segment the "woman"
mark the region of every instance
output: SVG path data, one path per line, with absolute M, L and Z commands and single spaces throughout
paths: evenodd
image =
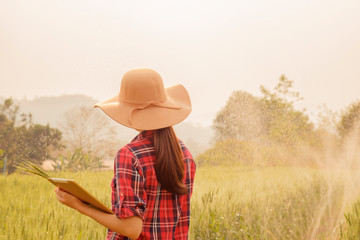
M 190 197 L 192 193 L 195 170 L 195 164 L 190 153 L 182 142 L 178 140 L 173 130 L 172 126 L 184 120 L 191 113 L 191 104 L 189 96 L 185 88 L 181 84 L 164 89 L 161 76 L 152 69 L 135 69 L 126 73 L 122 78 L 120 91 L 118 95 L 108 100 L 94 105 L 100 108 L 113 119 L 123 125 L 135 129 L 140 132 L 131 142 L 119 150 L 114 162 L 114 177 L 111 182 L 112 192 L 112 209 L 115 214 L 108 214 L 89 207 L 75 197 L 57 188 L 55 190 L 58 200 L 62 203 L 88 216 L 108 228 L 107 239 L 188 239 L 188 232 L 190 220 Z

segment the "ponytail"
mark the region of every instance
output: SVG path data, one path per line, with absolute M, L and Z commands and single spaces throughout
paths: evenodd
M 163 188 L 174 194 L 182 195 L 187 194 L 188 190 L 187 186 L 183 183 L 184 171 L 183 156 L 178 140 L 172 127 L 171 126 L 165 128 L 154 130 L 154 143 L 156 160 L 154 166 L 157 179 Z

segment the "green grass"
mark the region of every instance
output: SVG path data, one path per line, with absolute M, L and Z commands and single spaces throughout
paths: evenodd
M 358 187 L 357 173 L 353 171 L 337 170 L 323 170 L 307 168 L 235 168 L 219 167 L 199 167 L 197 171 L 191 206 L 191 216 L 190 239 L 326 239 L 339 239 L 342 233 L 342 239 L 359 239 L 357 238 L 345 238 L 350 230 L 344 217 L 345 206 L 351 206 L 350 197 Z M 0 176 L 0 240 L 17 239 L 105 239 L 106 229 L 92 220 L 60 204 L 56 199 L 53 186 L 47 181 L 36 176 L 15 174 L 8 176 Z M 57 177 L 65 177 L 74 179 L 100 200 L 110 206 L 110 183 L 112 176 L 111 170 L 103 172 L 82 172 L 74 173 L 64 172 L 50 175 Z M 349 179 L 351 179 L 352 189 L 349 195 Z M 359 222 L 359 214 L 351 217 Z M 342 231 L 340 234 L 340 224 L 343 224 Z
M 14 174 L 9 176 L 0 178 L 0 214 L 0 240 L 19 239 L 35 239 L 39 240 L 44 239 L 103 239 L 106 234 L 106 229 L 91 219 L 85 217 L 71 209 L 64 206 L 57 201 L 54 191 L 54 186 L 46 180 L 36 176 L 30 175 L 22 175 Z M 108 172 L 89 172 L 71 173 L 51 174 L 55 177 L 66 177 L 74 179 L 104 203 L 110 203 L 110 197 L 111 193 L 110 184 L 112 174 L 109 170 Z
M 215 168 L 208 168 L 198 172 L 198 180 L 194 193 L 192 204 L 192 220 L 191 233 L 192 239 L 331 239 L 334 231 L 338 226 L 338 216 L 342 208 L 344 193 L 344 187 L 341 177 L 342 173 L 331 173 L 313 169 L 293 168 L 235 169 L 217 167 Z M 334 174 L 341 178 L 333 178 Z M 203 182 L 199 179 L 208 179 Z
M 345 217 L 346 221 L 342 224 L 340 234 L 340 239 L 355 240 L 359 240 L 360 238 L 360 198 L 359 200 L 355 202 L 345 215 Z

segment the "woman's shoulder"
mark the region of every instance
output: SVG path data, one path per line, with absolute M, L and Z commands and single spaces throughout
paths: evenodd
M 122 146 L 118 151 L 129 151 L 133 153 L 134 154 L 136 154 L 137 151 L 142 150 L 150 150 L 153 148 L 153 144 L 149 137 L 147 136 L 152 133 L 148 131 L 138 134 L 131 142 L 130 142 Z
M 138 139 L 127 144 L 123 146 L 118 150 L 117 154 L 117 158 L 123 161 L 130 161 L 135 165 L 141 164 L 140 165 L 144 164 L 144 162 L 148 162 L 151 161 L 151 156 L 155 156 L 154 149 L 152 142 L 147 139 L 142 138 L 144 139 Z

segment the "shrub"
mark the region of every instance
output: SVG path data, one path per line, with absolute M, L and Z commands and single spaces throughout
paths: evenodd
M 90 170 L 100 169 L 104 167 L 104 166 L 101 160 L 101 157 L 97 156 L 91 152 L 90 151 L 86 152 L 81 148 L 75 148 L 75 150 L 71 152 L 72 151 L 68 151 L 66 155 L 64 155 L 60 154 L 58 158 L 53 165 L 55 170 L 67 170 L 71 171 Z

